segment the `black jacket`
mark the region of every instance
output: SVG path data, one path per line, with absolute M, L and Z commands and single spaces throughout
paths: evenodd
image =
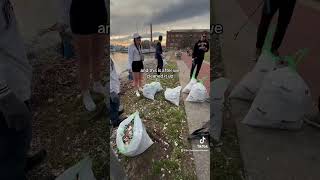
M 209 48 L 209 42 L 206 40 L 202 41 L 200 40 L 196 43 L 195 43 L 193 52 L 192 57 L 192 58 L 199 59 L 203 60 L 204 58 L 205 53 L 208 52 Z M 200 48 L 204 48 L 204 47 L 208 49 L 206 50 L 204 50 Z

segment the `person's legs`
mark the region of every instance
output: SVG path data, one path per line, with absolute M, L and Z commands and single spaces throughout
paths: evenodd
M 11 129 L 7 127 L 6 122 L 3 115 L 0 112 L 0 179 L 20 179 L 25 180 L 25 169 L 27 153 L 29 149 L 31 141 L 31 122 L 28 122 L 28 125 L 24 129 L 20 131 L 16 131 L 15 129 Z
M 138 97 L 140 97 L 139 88 L 140 83 L 139 85 L 140 77 L 139 72 L 135 72 L 131 73 L 133 74 L 133 84 L 135 92 Z
M 162 72 L 163 66 L 163 60 L 160 58 L 156 60 L 158 61 L 157 64 L 158 64 L 157 67 L 157 74 L 160 75 L 160 71 L 158 70 L 161 70 Z
M 197 63 L 197 67 L 195 77 L 197 79 L 199 73 L 203 62 L 203 59 L 199 59 L 198 61 L 197 59 L 196 65 Z
M 257 33 L 256 50 L 256 58 L 257 60 L 262 51 L 262 48 L 264 44 L 266 36 L 268 32 L 269 26 L 274 15 L 278 8 L 277 5 L 278 4 L 274 1 L 270 1 L 270 5 L 267 5 L 267 3 L 265 3 L 263 9 L 261 18 Z
M 93 111 L 97 108 L 91 96 L 89 91 L 90 79 L 90 71 L 91 53 L 92 43 L 91 45 L 92 40 L 92 36 L 90 35 L 75 35 L 75 43 L 76 47 L 77 57 L 79 61 L 79 69 L 80 85 L 81 93 L 83 97 L 83 102 L 85 106 L 85 108 L 89 111 Z
M 196 63 L 196 59 L 194 59 L 192 63 L 192 65 L 190 73 L 190 80 L 192 78 L 195 68 L 197 64 Z
M 296 1 L 294 0 L 287 0 L 280 3 L 279 14 L 277 28 L 274 37 L 271 49 L 272 52 L 278 53 L 278 50 L 282 42 L 286 32 L 287 28 L 289 24 L 295 7 Z
M 106 95 L 106 91 L 102 84 L 101 83 L 102 78 L 101 74 L 102 70 L 106 69 L 103 65 L 103 61 L 106 60 L 107 57 L 105 55 L 105 47 L 107 43 L 107 36 L 104 34 L 94 34 L 92 40 L 92 52 L 91 67 L 91 71 L 94 82 L 93 89 L 95 92 L 100 93 Z
M 118 114 L 120 104 L 120 100 L 119 96 L 115 93 L 110 94 L 111 97 L 110 98 L 110 113 L 111 117 L 110 118 L 113 125 L 116 126 L 119 124 L 119 112 Z

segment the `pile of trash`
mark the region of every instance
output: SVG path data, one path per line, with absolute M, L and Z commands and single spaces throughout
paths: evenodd
M 167 88 L 164 94 L 165 95 L 165 99 L 174 104 L 177 106 L 179 106 L 180 98 L 180 94 L 182 87 L 180 86 L 177 87 L 172 89 L 171 88 Z
M 149 84 L 145 84 L 143 88 L 143 96 L 149 99 L 154 100 L 154 97 L 156 93 L 162 91 L 163 89 L 160 83 L 161 82 L 153 82 Z
M 133 137 L 133 131 L 134 121 L 131 121 L 129 124 L 125 125 L 124 135 L 123 138 L 123 142 L 126 144 L 124 145 L 129 145 Z
M 292 130 L 296 130 L 301 128 L 305 117 L 311 111 L 313 103 L 310 89 L 307 84 L 299 74 L 297 71 L 297 65 L 306 54 L 307 50 L 300 50 L 294 57 L 286 56 L 281 59 L 289 65 L 284 67 L 277 66 L 277 62 L 280 59 L 270 56 L 267 51 L 261 55 L 258 62 L 253 71 L 247 74 L 239 84 L 234 89 L 231 94 L 231 97 L 246 100 L 254 100 L 248 113 L 242 122 L 243 123 L 251 126 L 258 127 Z
M 193 102 L 202 102 L 206 101 L 209 97 L 205 85 L 204 87 L 203 81 L 199 81 L 199 83 L 195 77 L 195 72 L 194 70 L 192 77 L 190 81 L 185 87 L 182 92 L 188 94 L 186 101 Z
M 117 130 L 116 141 L 117 147 L 120 153 L 126 156 L 127 156 L 131 157 L 136 156 L 142 153 L 146 150 L 154 143 L 149 136 L 141 119 L 139 115 L 139 112 L 135 112 L 135 113 L 131 115 L 126 119 L 120 123 L 119 127 Z

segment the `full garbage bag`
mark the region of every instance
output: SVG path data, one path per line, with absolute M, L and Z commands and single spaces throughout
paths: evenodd
M 304 80 L 300 77 L 298 73 L 288 67 L 285 67 L 272 72 L 267 75 L 264 80 L 263 84 L 248 113 L 242 122 L 245 124 L 253 126 L 271 128 L 285 129 L 292 130 L 301 128 L 303 121 L 303 117 L 311 110 L 312 106 L 312 99 L 309 87 L 307 85 Z
M 164 94 L 165 95 L 165 99 L 174 104 L 178 106 L 179 106 L 180 98 L 180 94 L 182 87 L 180 86 L 177 87 L 172 89 L 171 88 L 167 88 Z
M 237 84 L 233 90 L 230 95 L 230 98 L 235 98 L 239 99 L 252 101 L 255 97 L 259 90 L 261 86 L 265 76 L 270 72 L 277 69 L 277 64 L 276 62 L 277 58 L 273 56 L 270 52 L 265 51 L 259 58 L 257 63 L 253 69 L 245 75 L 241 81 Z
M 81 179 L 92 180 L 96 180 L 96 178 L 94 176 L 92 169 L 92 160 L 88 157 L 86 157 L 78 163 L 72 167 L 68 169 L 56 178 L 56 180 L 66 180 Z
M 143 88 L 143 95 L 147 98 L 153 100 L 154 100 L 154 97 L 156 93 L 162 91 L 160 90 L 164 90 L 163 89 L 160 83 L 160 82 L 153 82 L 149 84 L 145 84 Z
M 193 85 L 189 94 L 186 99 L 186 101 L 193 102 L 203 102 L 207 100 L 208 96 L 208 94 L 206 88 L 203 84 L 202 82 L 199 82 L 194 85 Z
M 117 130 L 116 141 L 117 147 L 120 153 L 126 156 L 127 156 L 131 157 L 136 156 L 142 153 L 146 150 L 154 143 L 149 136 L 141 119 L 139 116 L 139 112 L 135 112 L 135 113 L 131 115 L 126 119 L 120 123 L 119 127 Z M 130 141 L 128 145 L 123 142 L 123 138 L 125 134 L 126 126 L 132 122 L 133 120 L 133 133 L 131 141 Z

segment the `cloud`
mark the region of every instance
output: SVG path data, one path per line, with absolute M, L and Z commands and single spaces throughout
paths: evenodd
M 163 0 L 159 1 L 153 0 L 129 0 L 127 1 L 111 0 L 111 20 L 110 18 L 111 26 L 111 35 L 130 35 L 135 32 L 146 33 L 149 29 L 149 23 L 152 22 L 154 31 L 164 32 L 172 28 L 205 28 L 209 28 L 210 20 L 209 0 Z

